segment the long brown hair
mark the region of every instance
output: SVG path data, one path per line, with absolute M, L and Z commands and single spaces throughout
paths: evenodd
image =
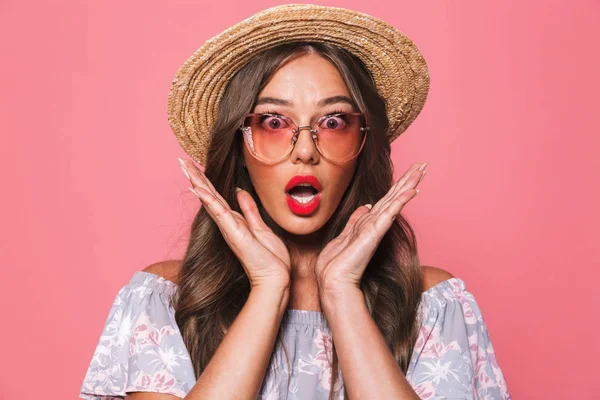
M 251 112 L 258 95 L 272 74 L 287 61 L 302 54 L 317 53 L 332 62 L 339 70 L 357 107 L 366 114 L 371 128 L 364 146 L 358 158 L 355 173 L 336 210 L 324 227 L 324 238 L 321 248 L 341 233 L 352 212 L 358 207 L 367 203 L 375 204 L 393 185 L 393 166 L 390 156 L 390 146 L 386 133 L 389 127 L 385 100 L 378 94 L 372 76 L 359 58 L 336 46 L 315 42 L 297 42 L 283 44 L 258 54 L 239 71 L 228 84 L 219 106 L 218 116 L 214 124 L 204 173 L 234 210 L 241 212 L 235 194 L 236 186 L 248 191 L 254 198 L 264 221 L 290 248 L 283 231 L 267 213 L 254 189 L 247 170 L 243 167 L 242 138 L 237 129 L 244 114 Z M 226 333 L 248 298 L 250 291 L 249 281 L 239 261 L 225 241 L 218 227 L 202 206 L 192 222 L 189 244 L 181 266 L 178 288 L 174 304 L 176 320 L 191 358 L 197 378 L 201 375 Z M 414 232 L 403 216 L 399 216 L 384 237 L 362 276 L 361 287 L 370 313 L 403 372 L 406 373 L 418 333 L 416 318 L 422 290 L 422 278 Z M 339 372 L 337 355 L 333 344 L 332 380 L 330 399 Z M 276 345 L 283 342 L 278 334 Z

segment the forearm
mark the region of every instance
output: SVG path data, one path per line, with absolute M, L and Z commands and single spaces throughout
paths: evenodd
M 420 399 L 409 384 L 387 345 L 377 326 L 370 315 L 362 292 L 356 286 L 342 289 L 328 291 L 321 295 L 321 306 L 331 329 L 345 386 L 351 400 L 374 399 Z
M 256 399 L 260 390 L 271 355 L 283 315 L 286 309 L 289 298 L 289 288 L 276 289 L 272 287 L 258 287 L 252 289 L 247 301 L 225 335 L 211 360 L 186 398 L 191 400 L 208 399 Z

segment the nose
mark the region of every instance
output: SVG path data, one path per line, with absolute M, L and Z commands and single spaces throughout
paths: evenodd
M 299 131 L 296 142 L 291 155 L 290 158 L 293 163 L 297 163 L 300 162 L 313 164 L 318 162 L 320 155 L 316 146 L 316 144 L 312 137 L 311 127 L 304 125 L 298 127 Z

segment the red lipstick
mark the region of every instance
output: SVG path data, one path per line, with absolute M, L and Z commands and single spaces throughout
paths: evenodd
M 296 175 L 292 177 L 286 186 L 285 189 L 286 192 L 289 192 L 293 187 L 302 183 L 307 183 L 313 186 L 317 191 L 321 191 L 321 185 L 319 181 L 315 176 L 309 175 Z
M 296 214 L 301 215 L 307 215 L 312 213 L 319 205 L 321 197 L 321 185 L 318 179 L 311 175 L 295 175 L 288 183 L 285 188 L 287 201 L 290 210 Z M 306 203 L 302 203 L 290 195 L 289 191 L 296 186 L 302 184 L 302 183 L 309 184 L 318 191 L 311 200 Z

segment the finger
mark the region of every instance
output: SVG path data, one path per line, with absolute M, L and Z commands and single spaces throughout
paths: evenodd
M 222 205 L 226 209 L 231 210 L 231 208 L 227 202 L 215 188 L 213 184 L 203 172 L 192 163 L 187 160 L 185 160 L 182 166 L 188 173 L 190 177 L 190 180 L 193 186 L 201 187 L 205 190 L 211 193 Z
M 393 223 L 395 219 L 400 212 L 403 208 L 406 203 L 416 196 L 418 192 L 414 189 L 408 189 L 400 194 L 396 201 L 392 202 L 390 206 L 385 209 L 379 214 L 375 224 L 376 229 L 380 232 L 387 232 Z
M 397 194 L 402 187 L 407 181 L 413 175 L 415 171 L 417 171 L 421 164 L 415 162 L 405 173 L 392 187 L 389 191 L 389 196 L 385 196 L 385 198 L 377 208 L 375 211 L 379 212 L 381 208 L 385 208 L 393 199 Z
M 412 182 L 415 178 L 417 184 L 420 180 L 426 167 L 428 163 L 419 164 L 421 163 L 415 163 L 409 169 L 401 178 L 397 183 L 396 187 L 392 196 L 394 198 L 400 192 L 404 191 L 407 183 Z
M 406 182 L 411 176 L 411 175 L 421 167 L 427 164 L 414 163 L 407 171 L 390 189 L 387 194 L 378 201 L 374 206 L 372 210 L 374 212 L 379 212 L 386 207 L 389 203 L 395 197 L 399 190 Z
M 364 205 L 357 208 L 351 215 L 343 230 L 340 234 L 339 236 L 345 236 L 352 228 L 360 217 L 370 212 L 372 205 L 368 204 L 369 205 Z
M 237 222 L 230 211 L 229 209 L 224 208 L 220 201 L 218 201 L 213 194 L 201 187 L 196 187 L 194 189 L 209 215 L 216 223 L 224 236 L 225 237 L 231 237 L 239 231 Z
M 180 163 L 183 161 L 183 163 L 182 167 L 189 166 L 195 167 L 200 170 L 200 171 L 205 172 L 205 166 L 201 163 L 193 159 L 189 159 L 185 161 L 178 159 L 181 160 Z
M 378 213 L 383 213 L 391 207 L 398 201 L 399 197 L 403 195 L 406 191 L 411 189 L 415 189 L 420 181 L 420 174 L 413 172 L 408 181 L 407 181 L 400 187 L 395 190 L 393 195 L 379 208 Z M 411 196 L 411 198 L 415 196 Z
M 400 186 L 399 184 L 394 191 L 390 201 L 394 201 L 400 194 L 406 190 L 411 188 L 415 188 L 419 183 L 423 175 L 422 171 L 413 171 Z
M 241 210 L 251 229 L 256 230 L 270 230 L 270 229 L 263 220 L 261 216 L 255 201 L 252 197 L 247 191 L 240 189 L 236 194 Z

